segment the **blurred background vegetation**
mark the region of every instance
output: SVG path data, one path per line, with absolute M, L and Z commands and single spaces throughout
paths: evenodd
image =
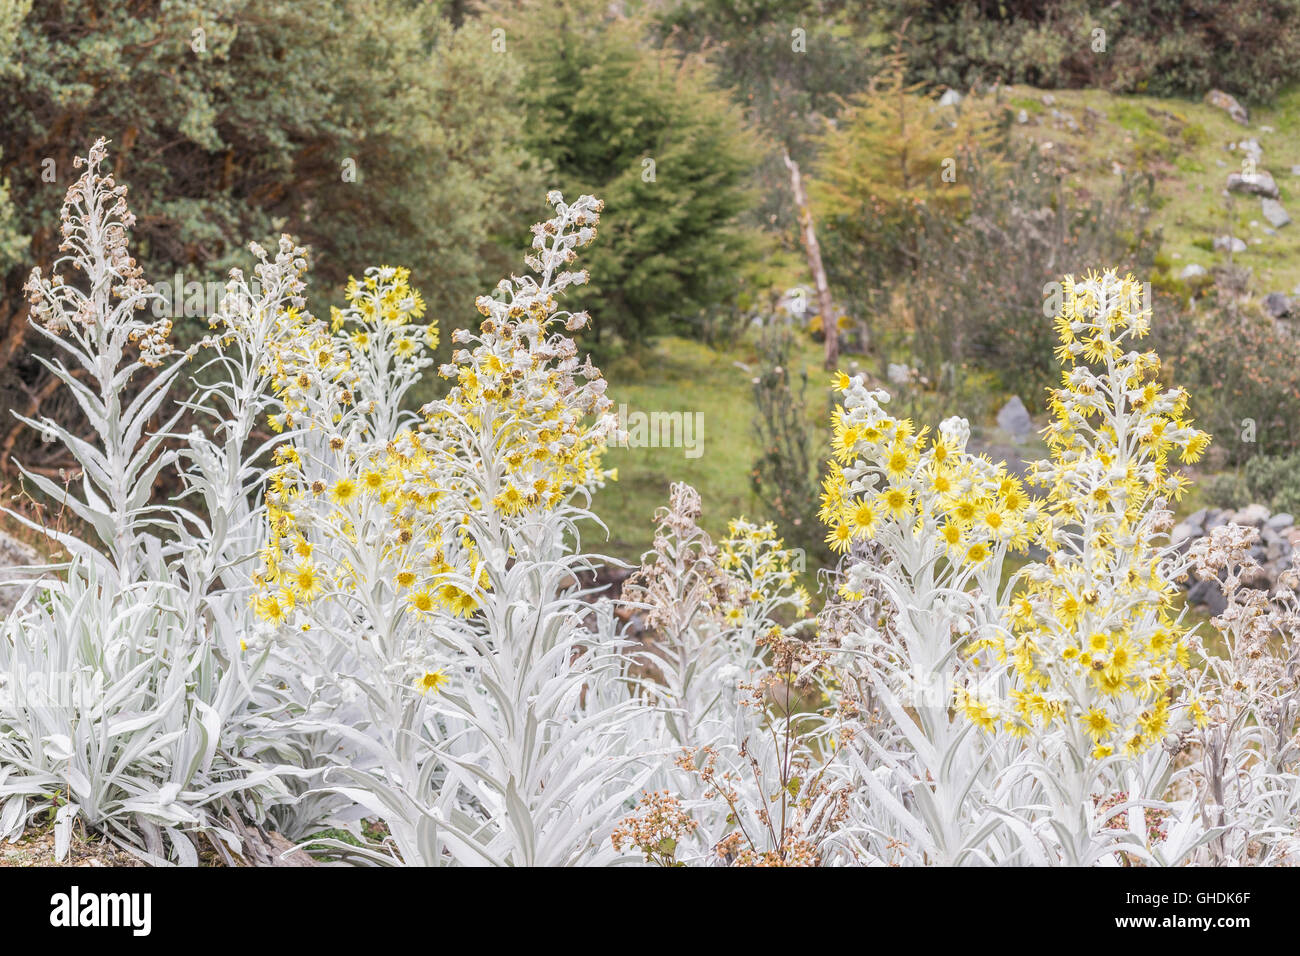
M 1063 274 L 1113 264 L 1152 283 L 1155 346 L 1217 440 L 1205 470 L 1235 494 L 1291 498 L 1300 439 L 1300 368 L 1287 299 L 1300 296 L 1300 226 L 1268 228 L 1256 196 L 1227 192 L 1225 179 L 1249 158 L 1274 178 L 1283 207 L 1300 181 L 1300 0 L 955 2 L 824 0 L 0 0 L 0 407 L 33 415 L 61 400 L 35 357 L 20 287 L 31 268 L 56 258 L 58 213 L 76 155 L 102 134 L 139 220 L 135 252 L 154 281 L 220 281 L 232 265 L 248 266 L 246 243 L 289 231 L 313 249 L 312 308 L 323 313 L 350 274 L 376 263 L 407 264 L 445 332 L 477 320 L 471 301 L 517 265 L 548 187 L 605 198 L 601 237 L 585 261 L 593 281 L 574 301 L 596 319 L 585 340 L 628 411 L 703 411 L 705 453 L 696 459 L 673 447 L 611 450 L 620 478 L 596 505 L 611 527 L 610 552 L 633 559 L 649 544 L 652 515 L 673 480 L 690 480 L 703 491 L 710 531 L 735 514 L 775 518 L 792 543 L 819 554 L 815 495 L 830 406 L 820 344 L 831 321 L 841 344 L 840 366 L 880 381 L 919 419 L 962 412 L 990 452 L 1032 457 L 1035 440 L 997 428 L 995 414 L 1014 395 L 1036 416 L 1056 375 L 1043 289 Z M 66 463 L 14 421 L 0 421 L 0 481 L 14 495 L 13 458 L 55 474 Z M 802 170 L 834 309 L 822 317 L 803 245 L 787 157 Z M 1248 127 L 1204 97 L 1220 88 L 1249 110 Z M 191 342 L 207 327 L 202 315 L 177 320 L 176 336 Z

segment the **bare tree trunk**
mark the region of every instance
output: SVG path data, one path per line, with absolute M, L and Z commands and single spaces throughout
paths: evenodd
M 801 238 L 815 285 L 825 341 L 825 370 L 836 370 L 839 360 L 838 326 L 813 221 L 798 164 L 789 157 L 788 152 L 783 152 L 784 161 L 790 172 L 792 188 L 800 222 Z

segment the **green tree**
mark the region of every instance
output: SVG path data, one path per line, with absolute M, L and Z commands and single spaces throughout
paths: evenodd
M 824 126 L 839 115 L 844 99 L 866 87 L 880 63 L 879 48 L 888 38 L 863 29 L 852 0 L 677 0 L 659 7 L 654 19 L 661 42 L 669 48 L 706 57 L 736 104 L 769 143 L 755 176 L 759 201 L 749 219 L 776 237 L 786 253 L 784 268 L 780 257 L 769 260 L 781 278 L 768 277 L 786 289 L 794 281 L 807 281 L 807 265 L 799 237 L 803 228 L 791 188 L 791 174 L 783 158 L 786 154 L 807 171 L 811 169 Z
M 10 197 L 9 182 L 0 177 L 0 275 L 17 262 L 27 246 L 27 237 L 21 233 L 17 213 Z M 0 0 L 0 80 L 15 73 L 16 65 L 11 57 L 21 23 L 31 8 L 31 0 Z M 4 152 L 0 151 L 0 163 Z
M 881 61 L 877 49 L 884 37 L 867 34 L 854 17 L 855 5 L 841 0 L 679 0 L 662 8 L 655 20 L 663 43 L 684 53 L 700 53 L 716 66 L 719 78 L 732 90 L 734 101 L 748 112 L 752 121 L 802 164 L 812 160 L 813 148 L 826 119 L 838 115 L 843 98 L 865 88 Z M 778 147 L 775 180 L 782 183 L 786 178 Z
M 700 315 L 733 297 L 743 272 L 757 259 L 755 232 L 741 227 L 737 218 L 754 204 L 749 182 L 758 154 L 754 138 L 715 81 L 714 71 L 698 57 L 680 57 L 649 45 L 644 21 L 606 13 L 603 4 L 585 0 L 500 5 L 485 17 L 486 29 L 500 23 L 507 49 L 523 69 L 524 126 L 530 150 L 553 168 L 553 182 L 567 194 L 594 193 L 606 201 L 601 240 L 590 256 L 591 286 L 575 297 L 596 315 L 596 334 L 613 331 L 627 341 L 640 342 L 670 327 L 695 328 Z
M 998 151 L 1005 145 L 1007 124 L 1004 110 L 992 102 L 970 100 L 942 107 L 916 84 L 906 83 L 906 58 L 897 47 L 865 91 L 847 100 L 837 123 L 827 127 L 817 144 L 818 157 L 809 189 L 817 222 L 822 225 L 828 273 L 834 290 L 863 321 L 878 311 L 880 295 L 894 277 L 919 266 L 922 221 L 937 214 L 960 219 L 969 210 L 971 157 L 982 148 L 997 147 L 984 161 L 996 166 Z
M 179 270 L 187 281 L 219 281 L 232 263 L 246 264 L 245 243 L 288 231 L 312 246 L 317 297 L 329 300 L 345 276 L 377 261 L 408 264 L 438 319 L 453 311 L 470 318 L 472 297 L 503 268 L 502 245 L 539 206 L 546 184 L 525 151 L 512 103 L 518 69 L 506 58 L 491 55 L 484 33 L 470 20 L 459 32 L 442 15 L 442 4 L 416 0 L 74 0 L 34 5 L 0 0 L 0 71 L 0 184 L 9 183 L 9 209 L 0 194 L 0 405 L 28 411 L 43 399 L 44 371 L 30 358 L 22 280 L 34 264 L 48 265 L 58 254 L 57 213 L 74 173 L 71 160 L 99 135 L 110 138 L 115 178 L 130 185 L 132 206 L 139 219 L 133 251 L 151 278 L 167 278 Z M 177 322 L 177 336 L 194 337 L 207 323 L 195 317 Z M 0 458 L 7 458 L 18 432 L 0 422 Z

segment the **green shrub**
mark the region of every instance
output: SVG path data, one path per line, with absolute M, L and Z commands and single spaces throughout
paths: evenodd
M 548 1 L 499 12 L 510 50 L 523 72 L 523 128 L 530 151 L 553 168 L 552 180 L 567 194 L 599 193 L 607 205 L 606 225 L 590 259 L 591 284 L 569 293 L 569 299 L 592 313 L 596 337 L 611 333 L 634 344 L 671 329 L 696 335 L 701 313 L 735 298 L 744 269 L 761 258 L 758 235 L 739 220 L 755 203 L 750 180 L 760 157 L 754 137 L 720 85 L 715 70 L 699 56 L 682 57 L 646 45 L 647 23 L 640 19 L 607 14 L 606 5 L 587 0 Z
M 1251 500 L 1265 503 L 1276 512 L 1285 512 L 1295 515 L 1300 514 L 1300 452 L 1284 455 L 1257 455 L 1247 460 L 1244 478 Z
M 1222 509 L 1237 509 L 1255 499 L 1241 476 L 1235 470 L 1209 476 L 1199 483 L 1205 502 L 1212 507 Z
M 1162 301 L 1156 304 L 1152 346 L 1163 356 L 1168 374 L 1187 385 L 1195 399 L 1191 410 L 1200 424 L 1216 438 L 1209 454 L 1221 464 L 1236 466 L 1258 455 L 1285 455 L 1300 449 L 1300 362 L 1296 362 L 1297 343 L 1292 334 L 1264 315 L 1242 311 L 1227 298 L 1211 301 L 1193 312 L 1185 312 L 1173 302 Z
M 1199 97 L 1214 86 L 1254 101 L 1266 101 L 1300 75 L 1300 7 L 1292 0 L 1134 0 L 1120 4 L 1101 0 L 1018 0 L 996 3 L 953 3 L 942 0 L 890 0 L 877 6 L 871 18 L 875 29 L 891 33 L 906 24 L 911 79 L 931 85 L 967 86 L 1000 81 L 1056 88 L 1100 87 L 1116 92 Z M 1094 49 L 1099 30 L 1104 31 L 1105 50 Z
M 1183 127 L 1180 135 L 1184 143 L 1189 146 L 1194 147 L 1203 145 L 1209 141 L 1209 134 L 1203 125 L 1199 123 L 1189 123 Z
M 1114 195 L 1083 200 L 1070 194 L 1059 171 L 1032 146 L 1022 152 L 1000 154 L 978 149 L 958 156 L 959 177 L 969 198 L 964 207 L 914 202 L 904 196 L 899 209 L 886 205 L 871 219 L 871 207 L 864 203 L 858 233 L 878 228 L 878 236 L 900 237 L 900 262 L 882 269 L 870 243 L 847 242 L 852 234 L 836 228 L 827 243 L 828 267 L 838 292 L 860 311 L 876 311 L 881 341 L 900 334 L 910 363 L 918 365 L 924 380 L 950 393 L 962 391 L 968 365 L 995 370 L 1001 391 L 1018 394 L 1031 408 L 1039 406 L 1048 387 L 1057 384 L 1053 331 L 1043 311 L 1057 272 L 1082 274 L 1105 262 L 1150 278 L 1160 238 L 1149 229 L 1151 180 L 1147 176 L 1125 179 Z M 886 224 L 899 221 L 912 223 L 907 229 L 890 230 Z
M 358 261 L 405 262 L 418 277 L 432 315 L 465 314 L 465 303 L 510 267 L 498 236 L 517 236 L 525 223 L 521 198 L 543 192 L 541 174 L 524 149 L 514 101 L 517 72 L 507 58 L 491 53 L 487 31 L 471 24 L 456 32 L 442 16 L 442 3 L 336 0 L 156 0 L 109 4 L 88 0 L 35 4 L 16 27 L 7 0 L 0 0 L 0 336 L 0 406 L 32 415 L 51 382 L 26 323 L 21 287 L 33 263 L 48 264 L 58 256 L 59 234 L 50 227 L 74 178 L 74 149 L 94 133 L 112 140 L 117 177 L 132 183 L 131 200 L 139 217 L 135 255 L 147 273 L 168 284 L 179 271 L 184 283 L 224 285 L 227 269 L 245 258 L 245 242 L 290 232 L 311 248 L 315 293 L 329 298 Z M 173 334 L 186 345 L 209 332 L 207 308 L 187 307 Z M 29 462 L 38 448 L 4 416 L 0 444 Z

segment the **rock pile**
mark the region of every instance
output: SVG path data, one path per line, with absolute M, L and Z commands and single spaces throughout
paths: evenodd
M 1226 144 L 1226 149 L 1243 155 L 1241 172 L 1232 172 L 1227 176 L 1225 193 L 1239 193 L 1260 199 L 1261 216 L 1270 224 L 1262 230 L 1267 235 L 1276 235 L 1277 230 L 1289 225 L 1292 220 L 1280 201 L 1280 190 L 1272 174 L 1259 167 L 1263 160 L 1263 150 L 1258 140 L 1253 137 Z M 1290 300 L 1283 293 L 1273 292 L 1262 303 L 1267 313 L 1274 319 L 1295 318 Z M 1220 91 L 1214 91 L 1205 98 L 1210 104 L 1226 110 L 1239 122 L 1247 124 L 1245 112 L 1233 98 Z M 1213 250 L 1235 254 L 1245 252 L 1248 248 L 1247 241 L 1231 235 L 1221 235 L 1211 238 Z M 1183 271 L 1182 279 L 1198 278 L 1200 273 L 1189 273 L 1190 266 Z M 1251 241 L 1257 245 L 1265 240 L 1255 236 Z M 1291 166 L 1292 175 L 1296 175 L 1300 167 Z M 1249 225 L 1257 228 L 1261 224 L 1253 219 Z M 1269 128 L 1261 127 L 1261 132 Z
M 1300 545 L 1300 530 L 1291 514 L 1283 512 L 1274 514 L 1262 504 L 1251 504 L 1239 510 L 1227 509 L 1201 509 L 1175 526 L 1171 533 L 1171 542 L 1185 552 L 1197 540 L 1208 535 L 1215 528 L 1233 523 L 1258 529 L 1260 537 L 1251 554 L 1262 567 L 1254 579 L 1242 579 L 1245 586 L 1273 592 L 1279 575 L 1292 566 L 1292 554 Z M 1188 590 L 1187 599 L 1190 604 L 1204 605 L 1214 615 L 1220 614 L 1225 606 L 1224 598 L 1215 581 L 1200 581 L 1190 575 L 1183 585 Z

